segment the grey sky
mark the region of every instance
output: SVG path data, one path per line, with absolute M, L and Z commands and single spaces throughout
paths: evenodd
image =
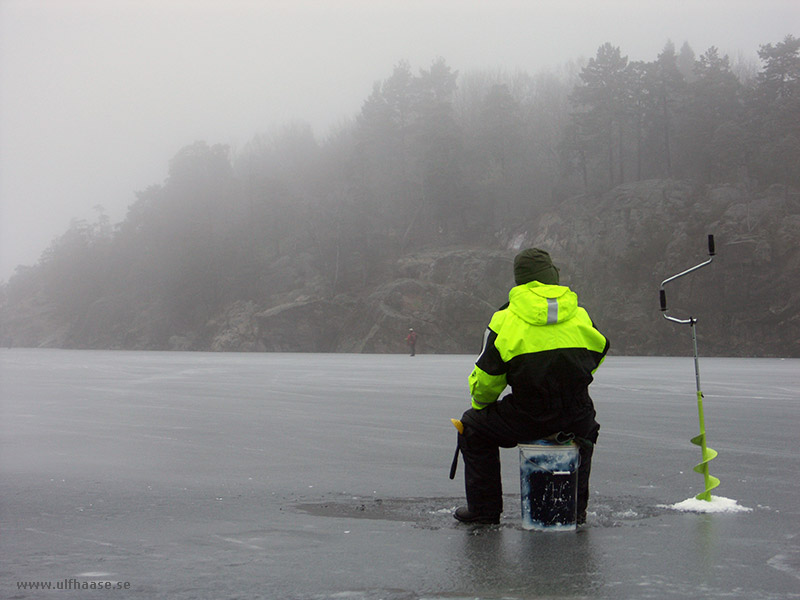
M 536 71 L 594 55 L 601 44 L 611 41 L 633 60 L 653 60 L 670 38 L 678 47 L 687 40 L 698 55 L 714 44 L 735 61 L 740 53 L 755 60 L 759 44 L 779 42 L 787 34 L 799 35 L 800 5 L 796 0 L 239 0 L 0 0 L 0 281 L 9 278 L 17 264 L 34 264 L 51 241 L 66 230 L 72 218 L 95 219 L 94 207 L 101 204 L 114 223 L 123 219 L 135 192 L 165 180 L 168 160 L 182 147 L 197 140 L 242 146 L 254 135 L 298 118 L 310 123 L 320 138 L 340 120 L 356 115 L 375 82 L 387 78 L 400 60 L 408 60 L 415 71 L 441 56 L 460 73 L 483 68 Z

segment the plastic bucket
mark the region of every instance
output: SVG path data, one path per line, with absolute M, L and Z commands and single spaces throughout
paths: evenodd
M 576 529 L 579 450 L 575 443 L 560 444 L 546 440 L 539 440 L 519 445 L 522 525 L 526 530 L 568 531 Z

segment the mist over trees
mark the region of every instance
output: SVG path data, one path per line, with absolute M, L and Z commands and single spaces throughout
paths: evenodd
M 89 338 L 105 347 L 136 347 L 136 339 L 150 339 L 156 347 L 166 347 L 169 336 L 201 330 L 228 305 L 237 301 L 277 301 L 297 287 L 280 265 L 286 256 L 300 263 L 292 276 L 308 279 L 319 296 L 355 295 L 383 277 L 389 263 L 401 255 L 427 248 L 454 246 L 497 248 L 497 233 L 579 194 L 600 194 L 621 184 L 657 178 L 690 180 L 700 184 L 738 182 L 754 188 L 776 184 L 800 188 L 800 39 L 791 36 L 759 48 L 760 70 L 743 69 L 713 47 L 697 54 L 685 43 L 677 52 L 672 42 L 651 62 L 629 60 L 620 48 L 607 43 L 586 64 L 538 74 L 494 72 L 457 72 L 441 58 L 417 72 L 401 60 L 385 80 L 377 83 L 353 119 L 343 122 L 320 141 L 306 124 L 297 121 L 256 137 L 240 149 L 198 141 L 180 150 L 170 162 L 167 179 L 138 193 L 123 222 L 113 227 L 100 209 L 95 223 L 77 221 L 44 252 L 38 265 L 22 268 L 2 287 L 5 343 L 14 343 L 11 322 L 46 312 L 69 330 L 70 344 L 81 348 Z

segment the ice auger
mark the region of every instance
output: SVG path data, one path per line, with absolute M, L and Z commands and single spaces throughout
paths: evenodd
M 661 283 L 660 292 L 660 303 L 664 318 L 675 323 L 690 325 L 694 354 L 694 360 L 696 380 L 697 400 L 700 434 L 691 439 L 691 443 L 700 446 L 702 450 L 702 461 L 694 467 L 694 471 L 704 476 L 705 490 L 696 496 L 697 499 L 711 501 L 711 490 L 717 487 L 720 483 L 719 479 L 709 474 L 708 463 L 719 454 L 707 446 L 703 406 L 703 394 L 701 390 L 696 331 L 695 327 L 697 320 L 691 316 L 687 319 L 680 319 L 667 314 L 667 305 L 665 288 L 666 284 L 708 265 L 712 262 L 715 251 L 714 239 L 713 235 L 708 235 L 708 241 L 709 259 L 697 265 L 666 279 Z

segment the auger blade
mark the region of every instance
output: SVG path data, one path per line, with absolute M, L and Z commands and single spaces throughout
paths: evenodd
M 705 476 L 705 491 L 695 496 L 697 500 L 711 501 L 711 494 L 710 492 L 720 484 L 720 480 L 706 472 L 707 473 L 703 473 Z
M 717 451 L 706 446 L 705 432 L 700 434 L 691 439 L 691 443 L 700 446 L 702 450 L 702 461 L 693 468 L 694 471 L 704 476 L 705 490 L 696 496 L 696 499 L 710 501 L 711 497 L 710 491 L 720 485 L 719 479 L 709 474 L 708 463 L 718 455 Z

